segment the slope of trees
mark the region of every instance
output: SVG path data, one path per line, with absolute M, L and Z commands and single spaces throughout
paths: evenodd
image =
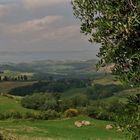
M 57 80 L 51 79 L 47 81 L 41 81 L 32 85 L 31 85 L 20 87 L 15 88 L 9 91 L 10 94 L 15 95 L 22 96 L 29 95 L 34 93 L 43 92 L 52 92 L 54 93 L 59 92 L 57 93 L 63 92 L 69 89 L 76 88 L 78 88 L 87 87 L 91 85 L 91 81 L 88 79 L 59 79 Z

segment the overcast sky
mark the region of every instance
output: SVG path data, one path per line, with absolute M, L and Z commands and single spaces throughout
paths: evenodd
M 27 52 L 38 51 L 93 51 L 93 55 L 96 55 L 97 51 L 97 47 L 94 47 L 94 45 L 89 43 L 87 39 L 84 35 L 80 33 L 80 22 L 73 16 L 72 7 L 69 0 L 0 0 L 0 52 L 6 51 L 11 52 L 19 52 L 23 51 Z

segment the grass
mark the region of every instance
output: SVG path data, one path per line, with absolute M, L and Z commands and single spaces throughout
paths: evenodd
M 13 111 L 17 111 L 22 113 L 34 111 L 34 110 L 27 109 L 22 107 L 20 104 L 20 99 L 17 97 L 10 96 L 6 97 L 7 96 L 1 96 L 0 94 L 0 113 L 8 112 Z
M 111 122 L 96 120 L 83 116 L 79 116 L 79 117 L 68 119 L 56 120 L 52 121 L 34 120 L 15 120 L 11 119 L 3 121 L 0 121 L 0 131 L 4 131 L 10 134 L 10 133 L 17 136 L 20 140 L 36 140 L 34 139 L 47 140 L 122 140 L 125 138 L 123 134 L 119 132 L 116 131 L 116 129 L 110 130 L 106 130 L 105 127 L 106 125 L 111 123 Z M 35 111 L 29 109 L 23 108 L 20 104 L 20 100 L 14 97 L 12 98 L 10 97 L 0 96 L 0 113 L 12 111 L 18 111 L 22 113 L 28 112 L 31 111 Z M 78 128 L 74 126 L 74 122 L 76 121 L 80 121 L 81 120 L 87 120 L 91 122 L 92 124 L 91 126 Z
M 119 81 L 113 76 L 109 74 L 105 74 L 104 76 L 98 79 L 96 79 L 95 78 L 94 83 L 99 84 L 105 85 L 114 84 L 119 85 L 122 83 Z
M 108 130 L 104 129 L 106 125 L 111 123 L 112 122 L 96 120 L 84 116 L 80 116 L 75 118 L 51 121 L 35 120 L 10 120 L 0 121 L 0 131 L 4 131 L 10 134 L 10 133 L 17 136 L 16 137 L 20 140 L 124 140 L 125 138 L 124 134 L 120 132 L 117 132 L 116 129 Z M 11 96 L 5 97 L 7 96 L 0 96 L 0 113 L 5 112 L 14 111 L 18 111 L 24 113 L 30 111 L 35 111 L 29 109 L 23 108 L 20 104 L 20 98 Z M 33 82 L 19 82 L 15 81 L 17 82 L 1 82 L 0 85 L 0 92 L 6 93 L 12 88 L 26 85 L 33 84 Z M 114 98 L 117 98 L 121 100 L 125 100 L 128 95 L 132 92 L 136 92 L 136 93 L 140 90 L 138 89 L 127 90 L 123 91 L 122 91 L 112 97 L 104 99 L 104 101 L 108 102 L 114 100 Z M 76 94 L 84 94 L 85 90 L 84 88 L 82 89 L 73 89 L 68 91 L 64 93 L 62 93 L 63 98 L 67 98 L 75 95 Z M 92 124 L 91 126 L 85 127 L 77 128 L 74 126 L 74 122 L 78 120 L 87 120 L 91 122 Z M 105 83 L 113 84 L 111 83 L 117 84 L 117 82 L 109 80 L 109 81 L 105 78 L 103 79 L 93 81 L 96 83 L 107 84 Z
M 15 81 L 6 81 L 4 82 L 0 82 L 0 92 L 3 93 L 7 93 L 13 88 L 24 86 L 33 84 L 34 83 L 36 82 L 32 81 L 23 81 L 25 82 L 17 81 L 13 82 Z
M 4 130 L 10 133 L 18 135 L 24 137 L 29 137 L 29 139 L 34 137 L 35 138 L 49 138 L 57 140 L 59 139 L 62 140 L 121 140 L 125 139 L 124 135 L 121 133 L 116 131 L 116 129 L 110 130 L 106 130 L 105 127 L 108 124 L 110 124 L 110 122 L 95 120 L 87 117 L 81 116 L 78 117 L 64 120 L 46 121 L 30 121 L 14 120 L 0 121 L 0 130 Z M 91 122 L 92 124 L 91 126 L 78 128 L 74 126 L 74 122 L 78 120 L 87 120 Z

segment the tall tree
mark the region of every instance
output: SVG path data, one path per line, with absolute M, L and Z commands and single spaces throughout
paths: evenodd
M 121 80 L 134 85 L 135 84 L 140 84 L 140 0 L 72 0 L 72 3 L 74 11 L 75 16 L 81 20 L 81 30 L 83 34 L 90 36 L 89 41 L 92 42 L 96 42 L 101 44 L 100 51 L 97 55 L 101 58 L 100 59 L 98 66 L 105 66 L 112 63 L 113 67 L 112 72 L 116 75 L 118 75 L 120 79 Z

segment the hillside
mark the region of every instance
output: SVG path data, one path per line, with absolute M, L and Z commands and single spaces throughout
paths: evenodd
M 0 82 L 0 93 L 8 93 L 11 89 L 19 87 L 22 87 L 27 85 L 31 85 L 36 82 L 32 81 L 23 81 L 25 82 L 17 81 L 2 81 L 4 82 Z
M 113 76 L 109 73 L 99 72 L 100 73 L 95 72 L 95 66 L 90 64 L 93 61 L 81 62 L 50 62 L 46 64 L 41 62 L 37 62 L 33 63 L 31 67 L 27 69 L 27 64 L 20 64 L 21 68 L 25 68 L 24 70 L 18 71 L 19 69 L 8 70 L 12 75 L 16 74 L 27 73 L 34 73 L 32 81 L 1 81 L 0 84 L 0 132 L 2 132 L 14 135 L 21 140 L 32 140 L 39 139 L 46 140 L 44 139 L 55 140 L 98 140 L 96 139 L 105 140 L 123 140 L 126 138 L 122 132 L 117 132 L 117 128 L 114 127 L 113 121 L 114 121 L 113 117 L 114 113 L 120 113 L 121 109 L 125 106 L 128 96 L 133 95 L 139 93 L 140 88 L 124 86 Z M 92 125 L 87 127 L 83 127 L 77 128 L 74 124 L 75 121 L 81 121 L 86 120 L 90 121 Z M 78 112 L 71 116 L 67 116 L 65 113 L 71 109 L 73 109 Z M 109 130 L 105 128 L 107 124 L 113 125 L 113 129 Z
M 20 103 L 21 99 L 21 97 L 16 97 L 8 95 L 0 95 L 0 114 L 3 113 L 17 112 L 15 111 L 23 113 L 30 112 L 36 112 L 34 110 L 23 108 Z

